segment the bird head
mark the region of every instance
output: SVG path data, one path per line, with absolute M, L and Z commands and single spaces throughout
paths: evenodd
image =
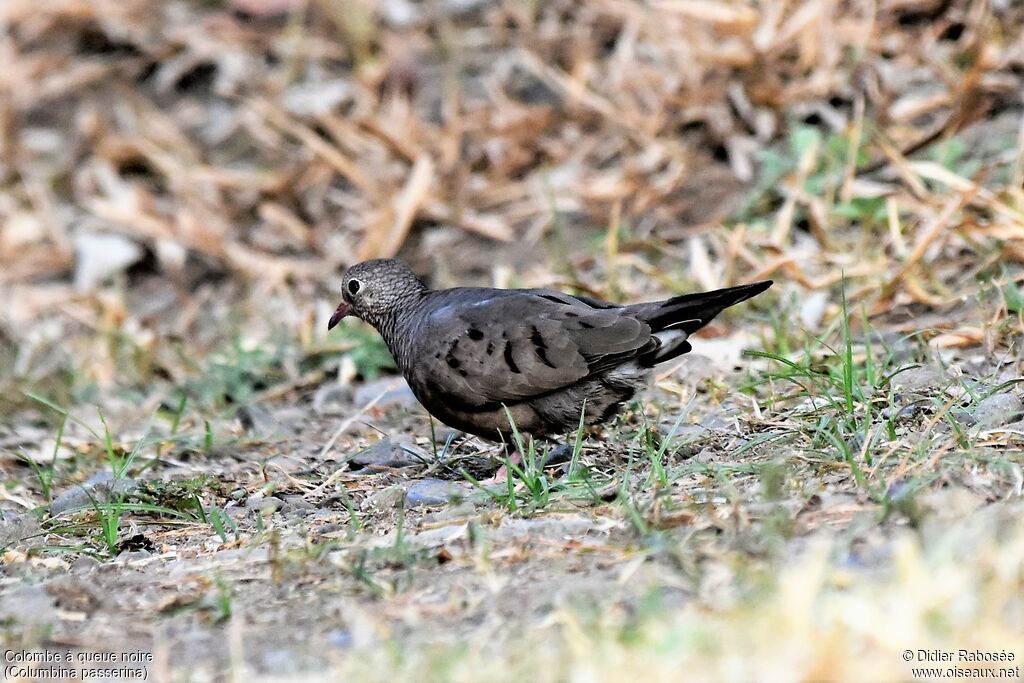
M 345 317 L 352 315 L 376 326 L 380 322 L 415 300 L 427 287 L 404 263 L 396 259 L 374 259 L 355 264 L 346 272 L 343 282 L 343 299 L 330 319 L 328 329 L 332 329 Z

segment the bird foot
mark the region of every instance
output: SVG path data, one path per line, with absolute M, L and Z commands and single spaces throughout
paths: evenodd
M 568 463 L 572 459 L 573 446 L 570 444 L 559 444 L 548 450 L 539 463 L 540 468 L 545 469 Z M 499 484 L 503 484 L 508 481 L 509 471 L 508 464 L 502 464 L 493 477 L 485 482 L 490 485 Z M 522 456 L 518 451 L 514 451 L 508 455 L 508 462 L 518 466 L 522 464 Z
M 502 464 L 491 479 L 485 482 L 485 484 L 494 485 L 507 483 L 509 473 L 507 464 Z M 520 465 L 522 461 L 522 457 L 518 451 L 514 451 L 508 455 L 508 462 L 516 465 Z

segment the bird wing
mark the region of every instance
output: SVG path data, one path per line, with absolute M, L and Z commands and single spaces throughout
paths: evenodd
M 606 302 L 590 302 L 558 292 L 543 290 L 460 290 L 444 290 L 444 296 L 424 319 L 424 328 L 418 336 L 417 358 L 422 359 L 412 371 L 417 383 L 440 401 L 458 402 L 464 408 L 514 403 L 568 387 L 586 377 L 654 350 L 659 344 L 647 324 Z

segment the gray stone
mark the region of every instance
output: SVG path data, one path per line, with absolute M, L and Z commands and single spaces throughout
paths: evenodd
M 9 511 L 4 511 L 0 517 L 0 548 L 15 544 L 27 539 L 41 530 L 38 520 L 30 514 L 19 514 Z
M 283 495 L 282 498 L 290 508 L 301 510 L 311 510 L 315 509 L 315 506 L 307 500 L 306 500 L 304 496 L 297 494 Z
M 80 555 L 71 562 L 70 571 L 74 573 L 83 573 L 90 572 L 96 569 L 101 563 L 94 557 L 86 555 Z
M 553 516 L 522 519 L 505 519 L 497 529 L 492 532 L 491 537 L 502 541 L 540 539 L 556 540 L 582 537 L 592 530 L 595 525 L 593 521 L 587 518 L 578 516 Z
M 115 561 L 122 564 L 129 564 L 147 559 L 152 557 L 152 552 L 147 550 L 132 550 L 134 551 L 121 552 L 117 557 Z
M 339 412 L 349 405 L 351 400 L 351 392 L 349 388 L 335 383 L 329 383 L 322 386 L 315 392 L 312 403 L 313 410 L 318 414 L 333 413 Z
M 56 598 L 52 595 L 41 585 L 25 585 L 11 589 L 0 596 L 0 621 L 11 621 L 15 623 L 39 625 L 43 624 L 54 623 L 58 621 Z
M 65 512 L 91 508 L 96 504 L 109 503 L 135 490 L 138 482 L 131 478 L 115 479 L 111 471 L 102 471 L 92 476 L 85 482 L 63 493 L 51 502 L 49 510 L 51 516 L 55 517 Z
M 733 410 L 727 410 L 719 408 L 710 412 L 701 419 L 701 426 L 705 428 L 706 432 L 726 432 L 735 431 L 736 427 L 736 417 L 738 413 Z
M 361 505 L 362 510 L 373 509 L 380 510 L 397 507 L 400 503 L 405 495 L 405 487 L 401 485 L 394 485 L 379 491 L 366 498 Z
M 452 481 L 430 478 L 426 478 L 390 486 L 366 498 L 361 505 L 361 509 L 384 509 L 398 507 L 404 498 L 406 507 L 411 508 L 459 503 L 473 496 L 477 491 L 468 485 Z
M 1001 427 L 1020 419 L 1024 413 L 1024 403 L 1016 394 L 1007 392 L 990 395 L 980 402 L 975 409 L 973 415 L 976 425 L 981 428 Z
M 535 466 L 539 468 L 552 468 L 556 466 L 571 462 L 574 447 L 574 443 L 562 443 L 553 445 L 545 449 L 541 447 L 540 452 L 535 454 Z
M 460 500 L 466 497 L 471 492 L 456 482 L 436 479 L 422 479 L 412 483 L 406 491 L 406 505 L 412 508 L 431 505 L 442 505 L 454 500 Z
M 466 535 L 467 525 L 464 523 L 461 523 L 428 529 L 417 533 L 411 536 L 410 540 L 420 545 L 428 547 L 436 547 L 443 546 L 463 537 Z
M 305 412 L 297 408 L 284 408 L 276 411 L 257 405 L 248 405 L 240 407 L 235 414 L 243 429 L 258 437 L 286 437 L 291 436 L 301 431 L 301 426 L 306 417 Z
M 286 506 L 285 501 L 273 496 L 269 496 L 248 500 L 244 506 L 245 514 L 252 514 L 259 515 L 272 513 L 282 511 Z
M 247 405 L 239 408 L 236 412 L 236 417 L 244 430 L 258 436 L 268 436 L 277 435 L 281 432 L 281 427 L 267 408 L 255 405 Z
M 887 406 L 881 410 L 880 415 L 883 419 L 895 419 L 910 418 L 924 410 L 924 406 L 917 402 L 901 405 Z
M 406 381 L 399 377 L 386 377 L 362 385 L 355 391 L 353 399 L 356 405 L 361 407 L 381 396 L 375 405 L 379 408 L 400 407 L 411 407 L 418 403 Z
M 960 408 L 953 408 L 949 410 L 949 415 L 962 426 L 971 427 L 977 425 L 977 419 L 973 414 Z
M 711 435 L 709 428 L 702 424 L 681 424 L 672 431 L 674 425 L 668 425 L 666 434 L 671 433 L 674 445 L 685 445 L 697 443 L 708 439 Z
M 1024 434 L 1024 420 L 1017 420 L 1019 421 L 1010 422 L 1005 424 L 1001 426 L 1004 430 L 1021 434 Z
M 378 467 L 388 467 L 397 468 L 424 463 L 428 460 L 422 451 L 411 444 L 396 442 L 389 438 L 384 438 L 366 449 L 354 455 L 349 459 L 349 463 L 353 470 L 371 473 Z
M 720 454 L 712 448 L 705 448 L 692 457 L 696 462 L 703 463 L 710 463 L 718 460 Z
M 895 375 L 891 381 L 892 386 L 898 390 L 919 392 L 938 389 L 945 386 L 947 382 L 941 373 L 932 366 L 921 366 L 906 370 Z
M 476 513 L 477 506 L 475 505 L 473 500 L 467 500 L 457 504 L 453 504 L 437 510 L 423 514 L 421 518 L 421 523 L 427 525 L 439 525 L 450 522 L 453 520 L 462 521 Z M 507 492 L 507 487 L 506 485 L 503 492 Z

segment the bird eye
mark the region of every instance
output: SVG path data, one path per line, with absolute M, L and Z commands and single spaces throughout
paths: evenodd
M 349 294 L 354 295 L 358 294 L 362 287 L 362 283 L 357 279 L 353 279 L 348 282 L 347 286 Z

